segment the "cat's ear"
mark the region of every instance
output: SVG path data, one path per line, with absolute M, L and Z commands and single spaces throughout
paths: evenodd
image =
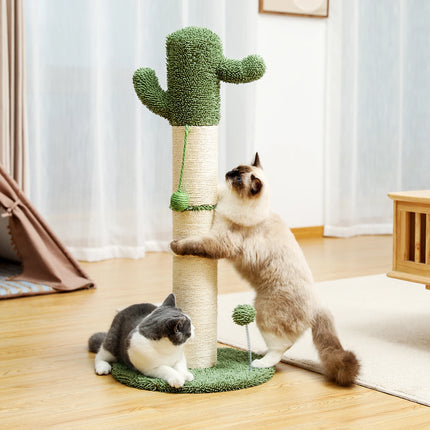
M 263 185 L 261 180 L 253 175 L 251 175 L 251 194 L 253 195 L 257 195 L 261 190 Z
M 176 307 L 176 298 L 174 294 L 172 292 L 164 301 L 162 304 L 162 306 L 165 306 Z
M 262 167 L 259 156 L 258 152 L 256 152 L 254 161 L 252 165 L 252 166 L 260 168 L 262 168 Z

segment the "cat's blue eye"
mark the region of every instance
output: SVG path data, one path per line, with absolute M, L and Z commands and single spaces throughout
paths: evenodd
M 241 176 L 237 176 L 236 179 L 238 182 L 241 182 L 242 180 Z

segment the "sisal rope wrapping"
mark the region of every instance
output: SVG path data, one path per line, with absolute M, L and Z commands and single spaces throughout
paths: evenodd
M 217 261 L 198 257 L 181 257 L 173 256 L 173 291 L 176 296 L 178 305 L 190 317 L 195 329 L 195 337 L 186 346 L 187 365 L 191 368 L 207 368 L 215 365 L 217 357 Z M 217 194 L 218 159 L 217 155 L 218 139 L 218 126 L 206 126 L 196 127 L 192 126 L 189 131 L 182 182 L 182 190 L 189 194 L 189 205 L 216 204 Z M 193 211 L 179 212 L 173 211 L 173 237 L 177 239 L 193 236 L 199 236 L 208 233 L 212 224 L 214 211 Z M 173 192 L 177 189 L 181 169 L 185 127 L 181 126 L 174 126 L 172 139 L 173 143 L 172 159 L 173 177 Z

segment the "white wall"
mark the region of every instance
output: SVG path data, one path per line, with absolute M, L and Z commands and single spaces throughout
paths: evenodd
M 267 68 L 265 76 L 258 82 L 256 100 L 256 148 L 260 153 L 263 166 L 271 181 L 273 210 L 281 215 L 290 227 L 298 227 L 323 225 L 323 163 L 324 145 L 326 30 L 327 19 L 284 16 L 271 14 L 258 14 L 258 53 L 264 58 Z

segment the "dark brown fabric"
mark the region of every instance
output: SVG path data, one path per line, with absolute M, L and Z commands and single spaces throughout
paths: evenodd
M 94 283 L 82 269 L 77 261 L 73 258 L 37 212 L 15 182 L 0 165 L 0 205 L 6 212 L 1 216 L 10 216 L 9 224 L 12 240 L 22 261 L 23 272 L 14 279 L 45 284 L 57 290 L 68 291 L 84 288 L 94 287 Z

